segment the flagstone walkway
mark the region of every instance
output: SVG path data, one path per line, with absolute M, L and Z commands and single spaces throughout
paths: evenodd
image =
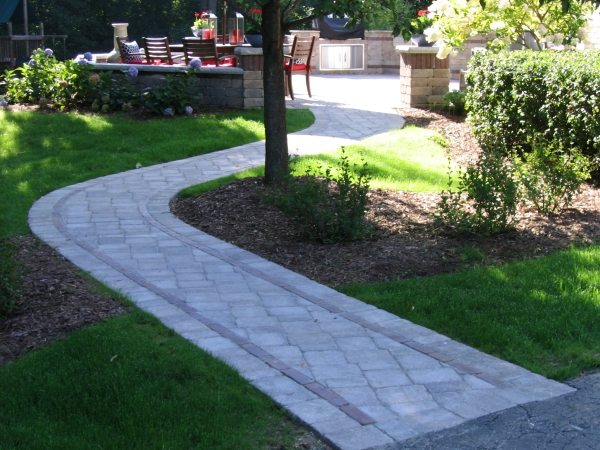
M 114 289 L 119 290 L 185 338 L 236 368 L 246 379 L 326 439 L 332 446 L 342 449 L 386 448 L 432 431 L 445 429 L 516 405 L 561 395 L 575 390 L 488 355 L 326 287 L 182 223 L 169 212 L 169 200 L 184 188 L 264 163 L 264 142 L 258 142 L 214 153 L 108 176 L 60 189 L 38 200 L 29 213 L 31 231 L 81 268 Z M 313 99 L 307 98 L 304 84 L 296 82 L 297 100 L 288 102 L 289 107 L 309 107 L 316 116 L 314 126 L 289 136 L 290 153 L 302 154 L 327 151 L 403 126 L 403 119 L 391 109 L 398 104 L 397 76 L 311 76 Z

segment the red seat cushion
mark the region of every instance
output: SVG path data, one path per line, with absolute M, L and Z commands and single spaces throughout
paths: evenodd
M 202 67 L 216 67 L 216 61 L 214 60 L 203 60 L 202 63 Z M 234 66 L 229 58 L 227 58 L 222 61 L 224 62 L 219 62 L 219 66 L 218 67 L 234 67 Z
M 284 70 L 288 71 L 289 72 L 290 70 L 295 71 L 304 71 L 307 69 L 307 65 L 305 63 L 301 64 L 295 64 L 291 65 L 290 63 L 286 63 L 284 66 Z M 307 70 L 312 71 L 312 69 L 310 66 Z

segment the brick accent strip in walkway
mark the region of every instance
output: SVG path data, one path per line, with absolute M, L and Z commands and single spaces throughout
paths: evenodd
M 246 379 L 327 440 L 334 448 L 349 449 L 383 448 L 426 433 L 451 427 L 481 416 L 532 401 L 543 400 L 574 391 L 570 387 L 541 377 L 340 293 L 182 223 L 169 212 L 169 202 L 181 189 L 264 163 L 264 142 L 258 142 L 214 153 L 96 179 L 52 192 L 35 203 L 28 218 L 32 231 L 75 264 L 115 290 L 120 291 L 185 338 L 236 368 Z M 313 127 L 289 136 L 290 151 L 297 154 L 331 151 L 370 135 L 383 133 L 403 125 L 401 117 L 390 108 L 390 95 L 397 81 L 396 77 L 313 77 L 313 92 L 327 92 L 327 97 L 300 98 L 292 106 L 309 106 L 317 118 Z

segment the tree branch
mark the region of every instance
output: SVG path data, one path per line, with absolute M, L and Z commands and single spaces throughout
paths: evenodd
M 287 7 L 284 8 L 282 15 L 282 20 L 285 21 L 285 20 L 300 4 L 302 0 L 294 0 L 289 2 Z
M 318 17 L 318 16 L 313 14 L 304 18 L 282 24 L 282 30 L 287 31 L 293 28 L 304 24 L 310 22 Z

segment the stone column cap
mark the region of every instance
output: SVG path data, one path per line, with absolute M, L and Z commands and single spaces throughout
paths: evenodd
M 440 48 L 436 47 L 422 47 L 414 45 L 403 44 L 396 46 L 396 51 L 401 53 L 420 54 L 437 54 Z

